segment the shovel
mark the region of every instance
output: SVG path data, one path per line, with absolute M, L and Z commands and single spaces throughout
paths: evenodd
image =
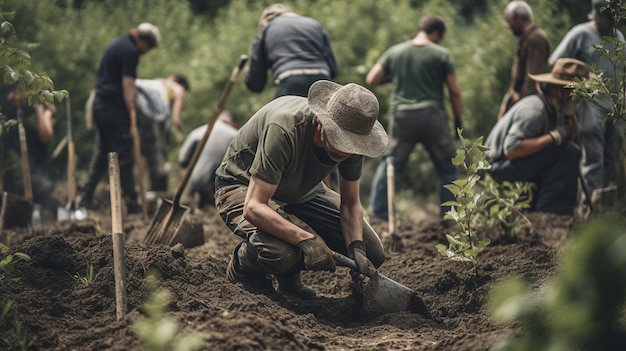
M 207 141 L 213 127 L 224 106 L 226 100 L 241 70 L 247 61 L 247 55 L 241 55 L 238 63 L 233 70 L 211 119 L 208 123 L 207 128 L 201 140 L 195 150 L 192 159 L 187 167 L 171 201 L 163 197 L 161 205 L 156 213 L 145 237 L 144 242 L 149 245 L 158 243 L 161 244 L 171 245 L 177 234 L 182 224 L 189 207 L 180 204 L 180 199 L 194 168 Z
M 418 297 L 416 293 L 407 287 L 385 276 L 378 272 L 369 277 L 369 281 L 363 286 L 363 297 L 362 314 L 367 318 L 375 317 L 389 313 L 404 311 L 414 312 L 423 315 L 424 317 L 431 318 L 423 301 Z M 358 271 L 355 261 L 337 252 L 332 251 L 333 258 L 337 265 L 347 267 L 353 270 Z
M 75 162 L 75 148 L 73 130 L 73 124 L 71 112 L 71 101 L 69 95 L 66 101 L 68 133 L 67 137 L 68 159 L 68 188 L 69 198 L 66 207 L 57 207 L 57 220 L 61 221 L 68 220 L 82 220 L 87 219 L 88 215 L 87 209 L 83 207 L 76 207 L 76 191 L 77 193 L 76 185 Z

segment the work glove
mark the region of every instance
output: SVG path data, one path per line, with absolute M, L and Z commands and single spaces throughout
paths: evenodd
M 332 256 L 332 252 L 320 236 L 316 235 L 312 238 L 303 240 L 296 245 L 303 251 L 305 269 L 316 271 L 324 270 L 326 271 L 335 272 L 336 266 Z
M 570 126 L 564 125 L 560 125 L 555 128 L 549 132 L 549 133 L 553 140 L 555 145 L 559 146 L 564 141 L 569 139 L 571 134 L 571 131 Z
M 348 251 L 349 257 L 353 259 L 357 266 L 359 274 L 360 273 L 367 276 L 372 276 L 376 273 L 376 269 L 366 255 L 365 245 L 362 240 L 354 240 L 348 247 Z

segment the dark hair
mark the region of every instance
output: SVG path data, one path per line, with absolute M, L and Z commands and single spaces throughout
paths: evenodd
M 445 34 L 446 28 L 445 24 L 443 20 L 440 16 L 434 15 L 425 15 L 420 21 L 420 30 L 426 32 L 424 33 L 430 34 L 434 32 L 439 32 L 442 37 Z
M 188 80 L 186 77 L 186 76 L 179 74 L 173 74 L 174 80 L 174 81 L 180 85 L 188 92 L 190 91 L 190 85 Z

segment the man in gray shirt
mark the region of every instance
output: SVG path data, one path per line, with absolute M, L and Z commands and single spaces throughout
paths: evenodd
M 314 19 L 296 14 L 288 6 L 281 4 L 273 4 L 265 9 L 262 14 L 259 25 L 260 29 L 253 43 L 249 69 L 245 79 L 245 83 L 248 89 L 254 92 L 260 92 L 265 88 L 268 68 L 272 70 L 273 83 L 275 87 L 275 98 L 286 95 L 294 95 L 306 97 L 311 84 L 320 79 L 334 79 L 337 74 L 337 64 L 328 35 L 322 26 Z

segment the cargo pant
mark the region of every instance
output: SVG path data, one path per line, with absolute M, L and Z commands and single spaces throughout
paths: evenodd
M 301 250 L 296 246 L 279 239 L 268 233 L 261 230 L 243 217 L 244 202 L 248 187 L 244 185 L 230 185 L 218 186 L 215 195 L 216 207 L 223 221 L 233 233 L 245 240 L 235 248 L 233 255 L 237 255 L 241 264 L 250 274 L 271 274 L 284 273 L 297 266 L 304 268 Z M 271 200 L 269 205 L 287 220 L 308 232 L 317 234 L 324 240 L 331 250 L 347 255 L 347 250 L 340 224 L 339 207 L 340 195 L 321 183 L 317 192 L 310 200 L 299 203 L 293 203 L 289 204 Z M 363 233 L 363 240 L 366 246 L 366 252 L 369 259 L 376 268 L 380 267 L 385 259 L 383 246 L 378 236 L 364 218 Z

